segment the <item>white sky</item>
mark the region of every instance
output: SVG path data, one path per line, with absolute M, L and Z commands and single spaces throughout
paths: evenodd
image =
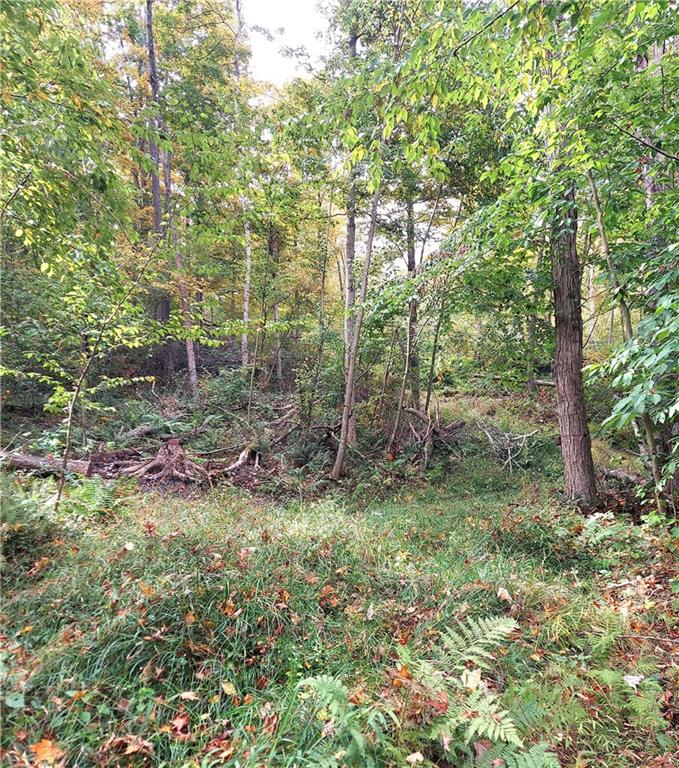
M 249 41 L 252 50 L 251 73 L 256 79 L 267 81 L 279 86 L 298 76 L 304 76 L 304 70 L 298 67 L 297 61 L 280 53 L 281 48 L 287 46 L 294 48 L 304 46 L 308 51 L 312 65 L 317 64 L 319 56 L 323 53 L 323 42 L 317 38 L 317 33 L 326 31 L 327 23 L 316 7 L 317 0 L 243 0 L 243 13 L 245 21 L 250 30 Z M 264 27 L 273 34 L 275 39 L 270 42 L 260 33 L 252 28 L 256 26 Z

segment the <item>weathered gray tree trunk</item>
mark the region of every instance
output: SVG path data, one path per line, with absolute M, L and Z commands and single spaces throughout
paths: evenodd
M 582 373 L 583 361 L 582 349 L 583 329 L 581 302 L 581 270 L 577 248 L 577 216 L 574 187 L 570 182 L 562 194 L 563 198 L 558 205 L 552 227 L 550 242 L 554 297 L 556 344 L 554 371 L 557 399 L 557 411 L 564 468 L 564 485 L 567 498 L 577 500 L 586 505 L 592 505 L 596 500 L 596 479 L 591 450 L 591 443 L 586 414 Z

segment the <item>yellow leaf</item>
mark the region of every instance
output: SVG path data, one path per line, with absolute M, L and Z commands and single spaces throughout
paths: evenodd
M 230 682 L 226 681 L 222 681 L 221 685 L 222 689 L 226 695 L 235 696 L 237 693 L 235 686 Z

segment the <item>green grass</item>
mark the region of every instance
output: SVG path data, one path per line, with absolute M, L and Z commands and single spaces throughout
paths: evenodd
M 608 521 L 588 523 L 572 510 L 558 506 L 545 486 L 523 474 L 509 479 L 491 462 L 463 456 L 442 486 L 401 493 L 388 501 L 350 502 L 339 495 L 311 503 L 267 504 L 222 487 L 200 497 L 146 494 L 120 486 L 106 516 L 85 517 L 78 529 L 53 540 L 38 568 L 10 567 L 5 580 L 3 663 L 8 674 L 3 710 L 3 745 L 9 762 L 31 757 L 30 746 L 44 738 L 58 745 L 69 765 L 245 766 L 364 765 L 406 766 L 405 757 L 419 751 L 430 765 L 465 765 L 464 728 L 455 733 L 450 753 L 442 750 L 437 716 L 413 679 L 396 671 L 418 659 L 440 659 L 440 634 L 471 617 L 508 616 L 520 627 L 494 656 L 483 682 L 513 715 L 526 745 L 545 741 L 565 765 L 621 768 L 669 751 L 672 736 L 663 717 L 663 694 L 670 681 L 656 644 L 626 636 L 653 634 L 604 598 L 601 587 L 634 568 L 643 574 L 659 553 L 656 543 L 625 525 L 606 536 Z M 634 691 L 622 677 L 631 674 L 644 676 Z M 645 609 L 657 619 L 665 614 L 657 602 Z M 309 687 L 298 686 L 306 678 L 317 678 Z

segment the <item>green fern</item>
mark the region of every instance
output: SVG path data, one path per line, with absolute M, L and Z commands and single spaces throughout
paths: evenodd
M 533 696 L 517 701 L 516 714 L 504 708 L 499 695 L 491 691 L 481 678 L 481 670 L 489 669 L 494 659 L 494 653 L 517 628 L 517 623 L 509 617 L 489 617 L 478 619 L 469 618 L 444 632 L 436 660 L 413 660 L 406 654 L 418 680 L 426 686 L 446 693 L 448 704 L 447 714 L 433 724 L 430 738 L 437 739 L 444 735 L 452 748 L 463 755 L 471 752 L 470 744 L 483 739 L 491 742 L 492 747 L 475 762 L 467 763 L 476 767 L 502 764 L 509 768 L 554 768 L 559 763 L 543 743 L 525 749 L 521 733 L 529 733 L 544 716 L 544 712 Z
M 340 717 L 346 713 L 349 707 L 349 690 L 338 680 L 328 675 L 319 675 L 319 676 L 307 678 L 301 681 L 298 687 L 313 692 L 319 707 L 328 709 L 333 716 Z
M 526 751 L 518 751 L 514 745 L 496 744 L 489 748 L 482 756 L 469 758 L 463 768 L 491 768 L 500 764 L 506 768 L 560 768 L 560 764 L 555 755 L 549 752 L 546 744 L 541 743 L 531 747 Z
M 462 706 L 456 706 L 447 717 L 440 729 L 446 733 L 451 734 L 464 727 L 464 741 L 468 744 L 475 738 L 485 738 L 496 741 L 513 744 L 518 747 L 524 746 L 515 723 L 507 711 L 502 709 L 497 696 L 493 694 L 477 690 L 472 691 Z
M 456 672 L 471 663 L 483 669 L 487 669 L 493 658 L 492 651 L 501 645 L 512 632 L 517 628 L 517 624 L 513 619 L 506 617 L 498 617 L 482 618 L 476 620 L 470 617 L 466 622 L 459 622 L 456 629 L 448 629 L 442 634 L 443 645 L 447 651 L 446 660 Z

